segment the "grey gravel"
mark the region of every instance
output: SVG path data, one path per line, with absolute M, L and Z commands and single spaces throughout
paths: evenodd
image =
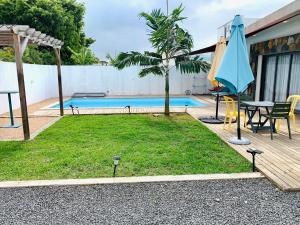
M 81 224 L 107 224 L 111 225 L 118 224 L 178 224 L 182 225 L 191 224 L 273 224 L 300 224 L 300 192 L 288 193 L 282 192 L 264 179 L 250 179 L 246 180 L 195 181 L 181 182 L 142 183 L 132 184 L 113 184 L 81 186 L 41 187 L 0 189 L 0 224 Z

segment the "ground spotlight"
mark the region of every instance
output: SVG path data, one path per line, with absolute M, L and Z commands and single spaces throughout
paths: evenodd
M 255 162 L 255 158 L 256 154 L 262 154 L 263 152 L 257 149 L 253 148 L 249 148 L 248 150 L 247 148 L 247 152 L 251 154 L 252 154 L 252 169 L 254 173 L 256 169 Z
M 114 167 L 113 176 L 114 178 L 116 174 L 116 170 L 120 160 L 121 160 L 121 157 L 117 155 L 112 158 L 113 159 Z

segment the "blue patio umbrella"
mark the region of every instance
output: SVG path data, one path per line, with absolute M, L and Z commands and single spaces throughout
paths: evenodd
M 238 119 L 237 138 L 231 139 L 230 143 L 231 142 L 237 144 L 246 144 L 250 143 L 249 141 L 241 138 L 240 121 L 240 93 L 244 92 L 247 88 L 250 83 L 254 80 L 254 78 L 249 62 L 247 47 L 246 42 L 244 29 L 244 25 L 242 19 L 240 15 L 236 15 L 232 23 L 231 28 L 231 33 L 229 41 L 221 63 L 216 75 L 215 79 L 230 89 L 231 92 L 238 95 Z

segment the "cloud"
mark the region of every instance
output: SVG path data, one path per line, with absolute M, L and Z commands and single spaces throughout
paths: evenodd
M 207 1 L 207 4 L 203 6 L 202 11 L 206 12 L 207 13 L 218 13 L 226 11 L 232 11 L 248 9 L 253 9 L 257 10 L 258 9 L 262 10 L 264 8 L 266 9 L 271 8 L 275 5 L 282 5 L 282 4 L 291 2 L 293 0 L 270 0 L 266 1 L 256 0 L 210 0 L 212 1 Z
M 138 51 L 151 50 L 151 44 L 149 43 L 144 19 L 139 19 L 138 14 L 143 11 L 150 12 L 155 8 L 162 8 L 165 12 L 166 8 L 165 0 L 81 0 L 86 4 L 85 28 L 87 35 L 97 39 L 96 43 L 91 46 L 98 57 L 102 59 L 109 53 L 114 55 L 121 51 L 137 50 Z M 235 14 L 240 14 L 250 18 L 263 17 L 293 0 L 202 0 L 169 0 L 169 7 L 171 10 L 182 3 L 185 8 L 183 13 L 188 19 L 183 22 L 182 26 L 188 30 L 192 34 L 194 41 L 194 49 L 205 47 L 217 41 L 217 28 L 232 19 Z
M 258 4 L 253 0 L 214 0 L 215 1 L 210 1 L 209 4 L 205 5 L 203 9 L 205 12 L 216 13 L 221 12 L 225 10 L 235 10 L 240 9 L 245 7 L 249 7 Z
M 152 8 L 158 5 L 159 2 L 162 2 L 158 0 L 148 0 L 144 1 L 138 0 L 128 0 L 126 1 L 120 1 L 122 2 L 126 5 L 130 7 L 135 7 L 141 9 L 147 9 Z

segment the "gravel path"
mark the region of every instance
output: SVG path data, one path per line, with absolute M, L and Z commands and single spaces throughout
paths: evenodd
M 285 193 L 280 191 L 264 179 L 251 179 L 245 180 L 199 181 L 154 183 L 122 184 L 58 187 L 16 188 L 0 189 L 0 224 L 81 224 L 107 224 L 111 225 L 118 224 L 178 224 L 182 225 L 193 224 L 275 224 L 300 224 L 300 193 Z

